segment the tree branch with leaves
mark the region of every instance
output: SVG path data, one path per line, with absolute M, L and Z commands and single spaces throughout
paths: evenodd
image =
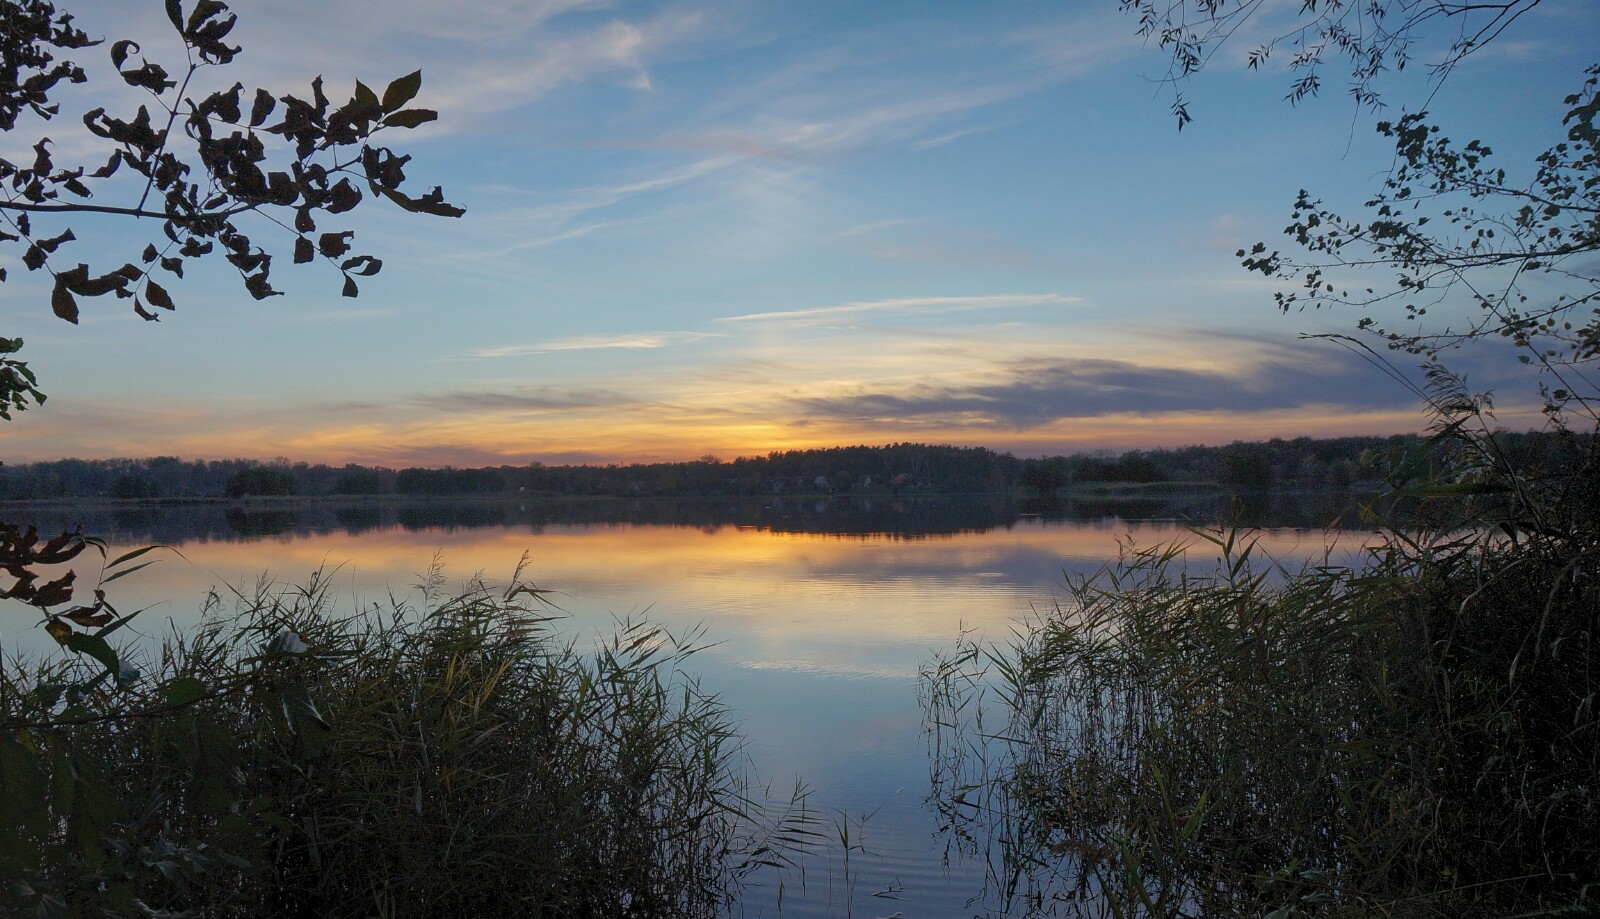
M 272 281 L 275 242 L 280 239 L 296 264 L 323 261 L 343 277 L 343 296 L 358 296 L 358 278 L 375 276 L 384 265 L 376 256 L 356 252 L 344 216 L 370 199 L 382 198 L 411 213 L 459 218 L 465 211 L 446 201 L 440 187 L 418 194 L 406 187 L 408 156 L 376 142 L 382 132 L 414 129 L 437 119 L 436 111 L 410 106 L 421 88 L 421 71 L 398 77 L 379 93 L 358 81 L 346 103 L 333 105 L 319 76 L 304 94 L 280 94 L 239 84 L 210 93 L 190 92 L 202 71 L 229 65 L 242 49 L 227 42 L 238 20 L 219 0 L 163 0 L 166 14 L 184 54 L 184 64 L 173 71 L 144 57 L 136 41 L 112 41 L 108 56 L 122 82 L 149 97 L 132 112 L 110 113 L 104 105 L 82 114 L 81 125 L 102 148 L 89 163 L 57 163 L 56 144 L 47 134 L 31 144 L 32 156 L 15 162 L 0 156 L 0 255 L 15 253 L 25 270 L 51 276 L 49 305 L 56 316 L 75 325 L 84 299 L 115 296 L 148 322 L 177 307 L 169 287 L 196 261 L 219 257 L 235 269 L 246 292 L 259 301 L 279 294 Z M 102 45 L 49 0 L 0 0 L 0 131 L 9 136 L 31 122 L 50 124 L 62 113 L 51 94 L 64 84 L 88 83 L 87 71 L 68 56 Z M 32 527 L 0 521 L 0 596 L 38 609 L 51 635 L 70 648 L 121 624 L 99 590 L 92 606 L 72 606 L 73 572 L 40 582 L 37 567 L 64 564 L 89 547 L 105 552 L 103 542 L 77 532 L 43 537 Z M 18 355 L 22 339 L 0 337 L 0 420 L 45 401 L 37 376 Z M 115 245 L 128 251 L 75 257 L 79 231 L 90 222 L 113 222 L 124 231 Z M 0 283 L 7 282 L 13 266 L 0 262 Z
M 218 255 L 236 270 L 246 291 L 257 300 L 279 295 L 271 279 L 274 254 L 258 241 L 260 228 L 284 240 L 297 264 L 322 260 L 343 276 L 343 296 L 358 296 L 358 278 L 376 275 L 384 264 L 375 255 L 353 253 L 353 231 L 339 226 L 339 218 L 371 198 L 384 198 L 409 212 L 458 218 L 464 210 L 446 201 L 439 186 L 419 195 L 404 188 L 409 157 L 374 141 L 384 130 L 417 128 L 438 118 L 435 111 L 409 106 L 421 87 L 420 70 L 393 80 L 380 94 L 358 81 L 347 102 L 331 104 L 319 76 L 305 95 L 280 94 L 239 84 L 201 96 L 189 92 L 197 73 L 232 62 L 241 49 L 226 43 L 238 20 L 219 0 L 165 0 L 165 10 L 186 57 L 177 74 L 143 57 L 143 49 L 131 39 L 112 42 L 108 55 L 122 81 L 150 97 L 131 114 L 113 115 L 100 106 L 82 115 L 83 127 L 106 146 L 106 159 L 88 164 L 57 164 L 49 135 L 34 143 L 32 162 L 0 159 L 0 244 L 20 249 L 24 267 L 52 275 L 50 306 L 57 317 L 76 324 L 82 299 L 114 295 L 149 322 L 177 306 L 166 285 L 183 277 L 186 263 Z M 59 84 L 87 82 L 85 69 L 60 55 L 100 45 L 48 0 L 0 0 L 0 128 L 10 134 L 29 116 L 48 123 L 61 113 L 49 95 Z M 155 221 L 118 266 L 116 257 L 97 265 L 71 259 L 75 223 L 88 220 Z M 31 370 L 14 357 L 21 339 L 0 339 L 0 418 L 43 399 Z M 92 200 L 101 194 L 125 198 L 113 204 Z
M 1167 71 L 1158 80 L 1172 90 L 1171 110 L 1180 130 L 1193 119 L 1180 87 L 1210 64 L 1213 58 L 1253 20 L 1265 20 L 1265 38 L 1258 38 L 1244 59 L 1248 70 L 1260 70 L 1286 55 L 1290 82 L 1285 98 L 1294 103 L 1320 95 L 1325 83 L 1324 71 L 1331 61 L 1342 61 L 1349 72 L 1348 94 L 1360 105 L 1373 111 L 1384 107 L 1380 79 L 1386 71 L 1401 71 L 1414 61 L 1418 40 L 1427 29 L 1447 24 L 1455 35 L 1428 65 L 1436 82 L 1445 79 L 1463 60 L 1495 39 L 1543 0 L 1300 0 L 1298 10 L 1276 21 L 1269 0 L 1117 0 L 1122 11 L 1137 18 L 1139 34 L 1171 56 Z
M 1435 359 L 1440 351 L 1478 339 L 1503 338 L 1517 346 L 1522 363 L 1538 365 L 1550 380 L 1541 388 L 1545 410 L 1553 416 L 1571 408 L 1600 419 L 1600 258 L 1600 92 L 1600 65 L 1596 65 L 1578 92 L 1566 97 L 1565 138 L 1538 156 L 1531 178 L 1519 183 L 1493 160 L 1492 148 L 1477 139 L 1457 145 L 1421 112 L 1378 125 L 1379 133 L 1395 142 L 1396 165 L 1362 216 L 1347 217 L 1301 190 L 1285 233 L 1293 239 L 1300 254 L 1286 255 L 1262 242 L 1237 253 L 1246 269 L 1300 285 L 1274 295 L 1281 310 L 1335 306 L 1361 309 L 1360 328 L 1379 335 L 1390 348 Z M 1389 271 L 1393 283 L 1369 288 L 1349 283 L 1367 271 Z M 1429 310 L 1467 307 L 1464 318 L 1438 325 Z

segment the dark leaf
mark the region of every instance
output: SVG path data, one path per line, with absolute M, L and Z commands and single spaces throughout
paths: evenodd
M 62 533 L 50 539 L 42 549 L 35 551 L 35 561 L 40 564 L 61 564 L 71 560 L 87 548 L 91 540 L 74 531 L 63 531 Z
M 322 76 L 318 75 L 311 83 L 315 105 L 315 113 L 319 122 L 324 118 L 329 106 L 329 101 L 324 93 Z
M 71 650 L 77 653 L 89 655 L 104 666 L 106 670 L 116 674 L 120 669 L 118 658 L 115 652 L 103 637 L 75 633 L 68 636 L 63 643 Z
M 243 88 L 242 84 L 236 83 L 229 90 L 215 92 L 199 104 L 198 111 L 201 115 L 215 116 L 230 124 L 237 124 L 241 117 L 241 103 L 240 94 Z
M 160 321 L 160 316 L 147 310 L 139 299 L 135 296 L 134 303 L 134 312 L 146 321 Z
M 421 198 L 412 198 L 400 192 L 380 185 L 376 190 L 406 210 L 415 213 L 427 213 L 442 216 L 460 217 L 466 210 L 443 202 L 442 189 L 437 186 Z
M 342 292 L 342 296 L 350 298 L 356 298 L 359 292 L 355 281 L 353 277 L 347 274 L 345 278 Z
M 389 115 L 384 118 L 384 124 L 391 127 L 412 128 L 435 120 L 439 117 L 437 111 L 425 109 L 406 109 Z
M 66 645 L 69 639 L 74 633 L 70 625 L 58 619 L 52 618 L 46 623 L 45 628 L 48 634 L 60 644 Z
M 271 113 L 276 104 L 274 98 L 266 90 L 257 88 L 249 124 L 253 128 L 261 125 Z
M 245 287 L 255 300 L 262 300 L 272 296 L 281 295 L 281 292 L 272 288 L 265 273 L 258 273 L 247 277 L 245 281 Z
M 41 175 L 50 172 L 53 166 L 52 160 L 47 147 L 53 142 L 47 136 L 34 145 L 36 156 L 32 171 Z
M 318 249 L 325 258 L 339 258 L 348 252 L 350 248 L 350 241 L 354 235 L 353 231 L 322 233 L 318 240 Z
M 54 253 L 62 243 L 75 240 L 76 238 L 71 229 L 68 229 L 57 236 L 46 239 L 38 240 L 37 245 L 43 250 L 48 253 Z
M 167 71 L 159 65 L 148 62 L 136 70 L 122 71 L 121 76 L 128 85 L 147 89 L 158 95 L 168 89 L 176 86 L 176 82 L 170 79 Z
M 226 5 L 218 0 L 199 0 L 189 18 L 185 30 L 188 34 L 197 30 L 205 20 L 227 10 Z
M 187 36 L 199 52 L 202 59 L 212 64 L 227 64 L 240 51 L 240 47 L 230 47 L 220 40 L 230 32 L 236 23 L 236 17 L 231 14 L 225 18 L 214 19 L 206 22 Z
M 181 278 L 183 275 L 183 263 L 181 258 L 173 257 L 164 257 L 160 259 L 160 265 L 166 270 Z
M 330 199 L 325 208 L 331 213 L 342 213 L 350 210 L 357 206 L 361 199 L 361 194 L 348 178 L 343 178 L 330 191 Z
M 131 40 L 121 40 L 113 44 L 110 50 L 110 56 L 114 66 L 120 70 L 130 53 L 135 53 L 139 51 L 139 45 Z
M 441 187 L 436 186 L 419 199 L 415 199 L 415 203 L 420 211 L 439 216 L 460 217 L 465 213 L 465 209 L 449 204 L 443 200 L 443 193 Z
M 421 71 L 419 70 L 392 81 L 386 89 L 382 101 L 382 108 L 387 113 L 395 112 L 416 96 L 420 88 L 421 82 Z
M 282 206 L 292 205 L 299 196 L 299 191 L 293 180 L 287 173 L 280 171 L 273 171 L 268 176 L 268 185 L 273 203 Z
M 104 166 L 90 174 L 93 178 L 106 178 L 115 173 L 120 166 L 122 161 L 122 154 L 119 152 L 112 155 Z
M 182 31 L 183 27 L 182 11 L 181 0 L 165 0 L 165 7 L 168 17 L 175 29 Z
M 310 239 L 303 236 L 296 239 L 294 253 L 294 263 L 299 264 L 309 263 L 315 259 L 315 248 Z
M 89 628 L 97 628 L 107 624 L 113 620 L 113 615 L 98 608 L 99 607 L 77 607 L 60 615 L 81 626 Z
M 145 295 L 152 306 L 170 311 L 176 308 L 168 293 L 164 288 L 152 279 L 147 279 Z
M 355 85 L 355 90 L 353 96 L 353 101 L 359 105 L 364 106 L 376 106 L 380 103 L 374 91 L 358 80 Z
M 58 279 L 52 294 L 52 309 L 55 315 L 73 324 L 78 324 L 79 311 L 78 306 L 72 294 Z
M 75 572 L 69 571 L 65 574 L 39 587 L 30 602 L 34 605 L 42 608 L 68 602 L 72 597 Z
M 146 263 L 154 262 L 159 256 L 159 252 L 152 243 L 147 245 L 142 254 L 142 260 Z
M 346 260 L 339 265 L 342 270 L 362 276 L 371 276 L 377 274 L 382 268 L 382 260 L 366 255 L 359 255 Z

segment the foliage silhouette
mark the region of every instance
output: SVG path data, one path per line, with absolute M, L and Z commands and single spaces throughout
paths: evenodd
M 1391 348 L 1436 359 L 1442 350 L 1480 339 L 1503 338 L 1517 346 L 1522 363 L 1538 365 L 1551 382 L 1540 384 L 1544 410 L 1553 417 L 1571 409 L 1600 422 L 1600 385 L 1592 367 L 1600 354 L 1600 268 L 1593 257 L 1600 249 L 1600 93 L 1600 65 L 1595 65 L 1578 92 L 1566 97 L 1565 138 L 1537 157 L 1533 177 L 1520 184 L 1492 161 L 1492 148 L 1476 139 L 1460 146 L 1441 134 L 1422 112 L 1377 125 L 1379 133 L 1395 141 L 1396 166 L 1366 206 L 1368 218 L 1347 218 L 1301 191 L 1285 231 L 1307 255 L 1288 257 L 1260 242 L 1237 253 L 1247 270 L 1301 284 L 1298 290 L 1275 295 L 1280 309 L 1347 305 L 1364 311 L 1358 327 L 1377 335 Z M 1438 325 L 1428 310 L 1465 305 L 1471 310 L 1455 325 Z M 1350 280 L 1373 270 L 1392 273 L 1393 284 L 1364 287 Z M 1387 320 L 1376 311 L 1396 304 L 1401 315 Z
M 411 129 L 435 120 L 437 112 L 407 106 L 421 89 L 421 71 L 396 78 L 379 94 L 359 81 L 347 102 L 331 104 L 320 77 L 312 82 L 309 95 L 276 94 L 260 87 L 248 91 L 240 83 L 203 95 L 190 87 L 204 71 L 229 64 L 242 50 L 226 43 L 238 19 L 219 0 L 166 0 L 166 12 L 186 58 L 174 72 L 143 57 L 140 45 L 126 39 L 113 42 L 108 53 L 122 81 L 149 94 L 150 102 L 124 118 L 97 107 L 82 115 L 82 127 L 109 151 L 102 164 L 57 164 L 51 136 L 38 138 L 31 163 L 0 159 L 0 243 L 21 247 L 24 266 L 53 276 L 50 304 L 55 316 L 77 324 L 81 299 L 113 294 L 149 322 L 177 306 L 167 287 L 194 260 L 219 255 L 236 270 L 246 291 L 257 300 L 280 294 L 270 281 L 274 255 L 254 238 L 257 224 L 291 236 L 294 263 L 325 261 L 342 275 L 344 296 L 358 296 L 358 277 L 377 275 L 384 263 L 373 255 L 352 253 L 353 230 L 339 228 L 339 217 L 364 203 L 366 192 L 414 213 L 456 217 L 465 211 L 445 201 L 440 188 L 416 196 L 404 187 L 409 156 L 373 142 L 384 130 Z M 60 55 L 99 46 L 50 0 L 0 0 L 0 13 L 6 24 L 0 44 L 0 131 L 15 132 L 31 117 L 48 123 L 60 113 L 49 94 L 58 84 L 87 82 L 85 69 Z M 75 225 L 109 220 L 133 232 L 121 265 L 70 263 Z M 13 356 L 21 340 L 0 338 L 0 418 L 42 398 L 31 371 Z M 97 192 L 121 203 L 100 203 Z
M 362 204 L 364 188 L 410 212 L 455 217 L 465 212 L 445 201 L 440 187 L 418 196 L 402 190 L 410 157 L 373 142 L 385 130 L 415 128 L 438 117 L 432 110 L 407 107 L 421 89 L 421 71 L 398 77 L 379 94 L 358 81 L 348 102 L 334 106 L 318 77 L 307 96 L 245 90 L 242 84 L 204 94 L 190 87 L 204 71 L 229 64 L 242 50 L 226 43 L 238 18 L 219 0 L 165 0 L 165 11 L 184 53 L 185 65 L 173 72 L 143 57 L 138 43 L 124 39 L 110 44 L 109 56 L 123 83 L 147 93 L 152 103 L 123 118 L 100 106 L 82 115 L 82 127 L 102 144 L 103 165 L 57 164 L 49 135 L 36 140 L 31 162 L 0 161 L 0 244 L 18 247 L 26 269 L 52 275 L 50 306 L 56 316 L 75 325 L 80 317 L 79 299 L 116 295 L 148 322 L 177 307 L 167 287 L 192 261 L 218 256 L 235 268 L 248 294 L 259 300 L 279 294 L 270 281 L 274 255 L 253 239 L 257 223 L 290 235 L 295 263 L 324 260 L 342 275 L 344 296 L 358 295 L 357 277 L 377 275 L 383 261 L 368 254 L 352 254 L 353 230 L 339 228 L 339 217 Z M 31 119 L 49 123 L 61 112 L 50 93 L 62 83 L 85 83 L 88 73 L 65 55 L 101 45 L 49 0 L 0 0 L 0 131 L 17 132 Z M 0 596 L 23 600 L 44 612 L 50 632 L 64 642 L 72 632 L 73 614 L 49 611 L 71 599 L 71 572 L 35 590 L 31 568 L 69 548 L 99 546 L 78 532 L 42 542 L 31 528 L 5 523 L 0 548 L 0 568 L 18 581 Z M 34 371 L 16 356 L 24 344 L 20 338 L 0 338 L 0 420 L 45 400 Z M 127 261 L 116 267 L 69 262 L 76 226 L 108 220 L 131 230 Z M 86 617 L 97 620 L 105 597 L 99 596 Z
M 1441 82 L 1465 59 L 1494 40 L 1543 0 L 1305 0 L 1283 21 L 1271 21 L 1275 13 L 1264 0 L 1117 0 L 1122 11 L 1138 18 L 1138 33 L 1170 56 L 1167 72 L 1159 79 L 1172 90 L 1171 111 L 1180 130 L 1193 120 L 1180 87 L 1207 67 L 1220 49 L 1244 29 L 1251 20 L 1265 20 L 1271 36 L 1258 42 L 1245 59 L 1248 70 L 1264 69 L 1275 56 L 1289 55 L 1285 67 L 1292 76 L 1285 100 L 1296 103 L 1319 95 L 1324 84 L 1323 71 L 1330 61 L 1342 60 L 1348 68 L 1349 94 L 1359 106 L 1376 111 L 1384 106 L 1380 83 L 1385 71 L 1402 71 L 1414 60 L 1414 47 L 1429 29 L 1447 24 L 1456 34 L 1439 59 L 1428 64 L 1434 81 Z

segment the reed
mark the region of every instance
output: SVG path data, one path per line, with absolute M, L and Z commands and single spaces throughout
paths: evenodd
M 1247 530 L 1197 531 L 1219 565 L 1197 576 L 1184 547 L 1126 548 L 1120 563 L 1068 585 L 1067 598 L 999 644 L 964 637 L 954 650 L 924 667 L 921 683 L 932 751 L 934 796 L 954 847 L 989 864 L 985 904 L 992 915 L 1178 916 L 1570 916 L 1600 907 L 1600 800 L 1600 558 L 1593 440 L 1560 477 L 1498 477 L 1486 466 L 1442 489 L 1462 514 L 1429 531 L 1387 530 L 1362 565 L 1285 570 L 1259 555 Z
M 456 597 L 439 597 L 434 579 L 419 598 L 339 615 L 322 578 L 292 589 L 270 584 L 212 599 L 202 628 L 167 638 L 124 686 L 95 677 L 93 664 L 76 659 L 6 665 L 0 678 L 0 903 L 8 916 L 713 916 L 731 906 L 747 876 L 804 848 L 792 812 L 768 824 L 747 780 L 739 737 L 725 706 L 685 669 L 701 636 L 676 637 L 643 621 L 622 621 L 610 641 L 589 653 L 558 637 L 542 593 L 518 580 L 502 591 L 478 581 Z

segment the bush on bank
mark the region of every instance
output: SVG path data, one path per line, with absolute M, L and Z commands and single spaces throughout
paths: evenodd
M 345 616 L 335 613 L 324 581 L 294 589 L 268 588 L 212 604 L 203 628 L 167 639 L 137 674 L 123 661 L 115 674 L 81 658 L 29 664 L 8 661 L 0 680 L 0 912 L 43 916 L 712 916 L 724 907 L 756 860 L 740 858 L 753 847 L 738 738 L 724 707 L 681 669 L 696 647 L 640 622 L 622 623 L 608 646 L 588 655 L 553 635 L 538 592 L 521 584 L 500 592 L 478 583 L 459 596 Z
M 1600 907 L 1600 580 L 1600 467 L 1593 438 L 1572 437 L 1564 461 L 1537 469 L 1507 465 L 1492 440 L 1447 425 L 1439 441 L 1454 450 L 1446 470 L 1409 490 L 1434 501 L 1434 524 L 1426 530 L 1386 530 L 1361 564 L 1285 571 L 1259 556 L 1247 531 L 1201 532 L 1222 561 L 1211 575 L 1186 572 L 1180 548 L 1134 549 L 1098 576 L 1071 584 L 1068 600 L 1000 646 L 967 641 L 922 674 L 934 756 L 935 798 L 958 846 L 991 859 L 988 907 L 996 914 L 1144 916 L 1564 916 Z

